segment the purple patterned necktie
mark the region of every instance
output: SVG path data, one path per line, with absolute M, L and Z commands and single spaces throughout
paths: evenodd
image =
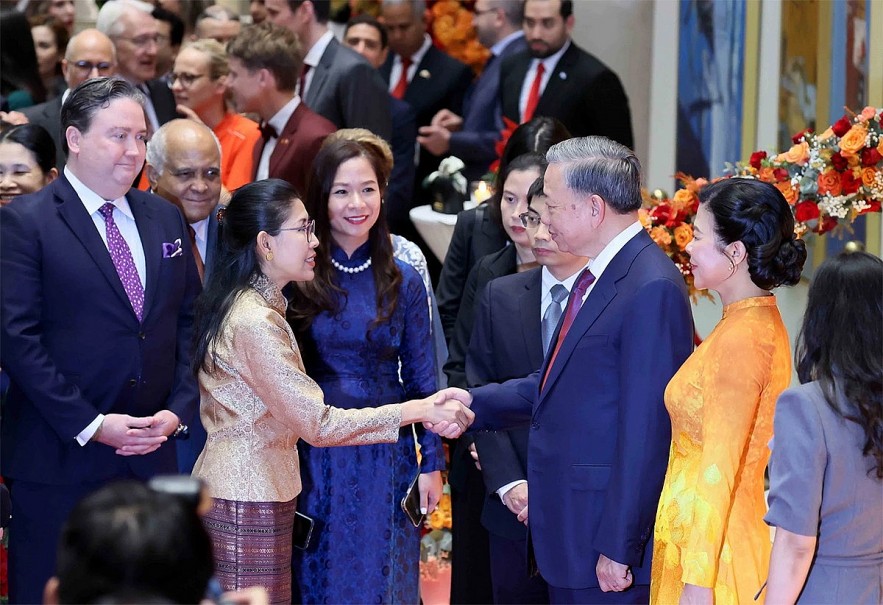
M 104 217 L 106 224 L 107 245 L 114 265 L 139 322 L 143 319 L 144 289 L 136 268 L 131 250 L 119 230 L 113 218 L 113 211 L 115 206 L 109 202 L 99 208 L 99 213 Z

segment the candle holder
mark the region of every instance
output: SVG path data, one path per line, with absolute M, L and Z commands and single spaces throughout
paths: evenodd
M 482 180 L 471 181 L 469 187 L 470 197 L 470 201 L 477 205 L 485 202 L 491 198 L 494 192 L 492 186 L 489 182 Z

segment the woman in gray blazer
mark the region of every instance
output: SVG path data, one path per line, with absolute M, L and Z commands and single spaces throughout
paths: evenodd
M 859 252 L 830 258 L 820 268 L 812 284 L 797 350 L 798 374 L 802 385 L 785 391 L 777 402 L 770 465 L 769 511 L 764 520 L 777 528 L 769 568 L 766 603 L 883 603 L 883 377 L 883 261 L 870 254 Z

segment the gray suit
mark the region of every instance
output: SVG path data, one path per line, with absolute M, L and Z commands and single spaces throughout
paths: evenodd
M 60 173 L 63 169 L 66 162 L 66 157 L 62 147 L 62 141 L 60 111 L 62 103 L 62 97 L 60 95 L 42 104 L 22 109 L 30 123 L 41 126 L 49 133 L 56 147 L 56 166 Z
M 774 423 L 774 438 L 771 445 L 769 511 L 765 518 L 766 523 L 800 535 L 818 537 L 817 551 L 798 603 L 883 603 L 881 584 L 883 566 L 883 483 L 869 474 L 874 460 L 861 454 L 865 438 L 863 429 L 855 422 L 845 420 L 828 405 L 816 381 L 783 391 L 777 402 Z M 857 415 L 857 411 L 841 395 L 836 404 L 850 415 Z
M 361 55 L 341 45 L 336 39 L 332 39 L 315 68 L 303 99 L 309 108 L 331 121 L 339 128 L 363 127 L 388 140 L 392 138 L 392 129 L 387 87 L 378 73 Z

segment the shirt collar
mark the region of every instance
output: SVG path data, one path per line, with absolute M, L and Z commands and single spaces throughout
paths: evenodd
M 568 40 L 561 49 L 552 55 L 543 59 L 534 59 L 532 66 L 535 70 L 538 63 L 542 62 L 546 73 L 551 73 L 556 68 L 557 64 L 563 55 L 569 48 L 573 41 Z
M 311 67 L 317 66 L 334 36 L 330 30 L 324 33 L 316 42 L 305 55 L 303 62 Z
M 195 223 L 191 223 L 190 226 L 194 231 L 196 236 L 199 241 L 206 241 L 207 232 L 209 217 Z
M 415 66 L 421 63 L 423 58 L 428 51 L 432 44 L 431 38 L 428 34 L 424 34 L 424 41 L 420 48 L 411 56 L 412 64 Z M 401 57 L 397 55 L 396 59 L 401 65 Z
M 64 175 L 71 185 L 85 207 L 90 216 L 95 214 L 103 205 L 109 201 L 115 205 L 123 214 L 134 221 L 134 217 L 129 204 L 125 196 L 112 200 L 106 200 L 82 183 L 66 165 L 63 171 Z
M 284 315 L 287 304 L 287 302 L 281 291 L 276 284 L 262 273 L 258 271 L 250 279 L 250 284 L 267 302 L 273 309 Z
M 284 128 L 300 103 L 300 99 L 299 95 L 295 94 L 290 101 L 285 104 L 275 115 L 268 120 L 268 123 L 275 128 L 277 135 L 281 135 Z
M 547 267 L 543 265 L 541 272 L 541 277 L 542 297 L 547 297 L 555 284 L 559 284 L 564 285 L 568 292 L 570 292 L 576 280 L 585 267 L 591 266 L 591 261 L 585 266 L 577 271 L 567 278 L 562 281 L 557 280 L 551 273 Z
M 493 45 L 490 49 L 491 53 L 496 57 L 499 57 L 510 44 L 520 38 L 524 37 L 523 31 L 515 31 Z
M 606 245 L 590 264 L 592 273 L 597 281 L 606 268 L 620 250 L 636 235 L 644 229 L 639 221 L 635 221 L 616 236 Z

